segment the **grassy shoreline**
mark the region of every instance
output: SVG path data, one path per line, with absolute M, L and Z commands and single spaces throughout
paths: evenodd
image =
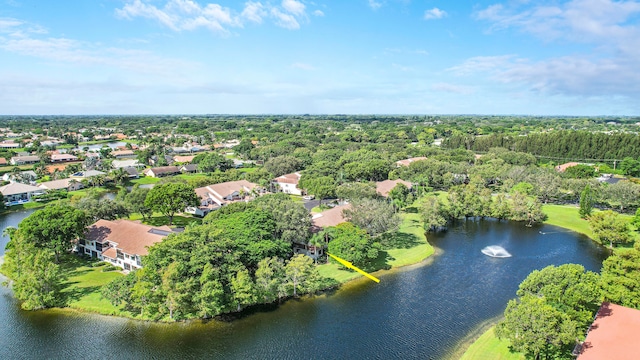
M 492 359 L 515 360 L 524 359 L 524 354 L 511 352 L 508 350 L 509 343 L 507 340 L 500 340 L 494 334 L 495 323 L 485 331 L 474 341 L 470 344 L 460 359 L 468 360 L 479 359 Z M 548 219 L 543 223 L 556 226 L 576 232 L 585 235 L 593 240 L 593 233 L 587 220 L 580 218 L 579 213 L 579 208 L 575 205 L 561 205 L 547 204 L 542 207 L 543 212 L 548 215 Z M 631 216 L 622 214 L 622 216 L 631 218 Z

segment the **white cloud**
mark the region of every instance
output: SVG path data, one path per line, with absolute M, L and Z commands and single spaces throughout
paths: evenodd
M 474 93 L 476 91 L 472 87 L 447 83 L 436 83 L 431 86 L 432 90 L 442 92 L 446 92 L 466 95 Z
M 276 25 L 290 30 L 299 29 L 300 25 L 295 16 L 291 14 L 285 13 L 277 8 L 271 8 L 271 14 L 275 19 Z
M 290 65 L 292 66 L 290 67 L 299 69 L 303 70 L 310 71 L 317 70 L 315 69 L 317 68 L 312 65 L 305 63 L 294 63 Z
M 284 9 L 288 12 L 297 16 L 303 16 L 305 13 L 305 5 L 298 1 L 294 0 L 283 0 L 281 4 Z
M 618 95 L 636 97 L 640 94 L 640 75 L 637 70 L 640 66 L 640 27 L 629 20 L 640 15 L 640 1 L 590 0 L 573 0 L 565 3 L 547 2 L 522 3 L 512 2 L 507 5 L 498 4 L 492 5 L 476 13 L 476 19 L 489 22 L 491 31 L 516 29 L 539 38 L 546 42 L 558 41 L 562 44 L 575 42 L 587 45 L 587 49 L 583 53 L 532 61 L 528 59 L 509 57 L 500 59 L 494 58 L 499 66 L 492 66 L 490 61 L 482 61 L 482 58 L 473 58 L 460 65 L 450 69 L 459 74 L 469 74 L 473 72 L 490 71 L 494 79 L 506 83 L 517 83 L 526 85 L 530 90 L 574 96 L 597 96 Z
M 245 3 L 245 7 L 241 14 L 241 17 L 253 22 L 258 23 L 262 23 L 262 19 L 267 16 L 267 12 L 265 10 L 265 6 L 258 2 L 250 2 Z
M 375 0 L 368 0 L 368 3 L 370 7 L 374 10 L 376 10 L 380 8 L 383 4 L 382 3 Z
M 203 6 L 192 0 L 167 0 L 164 6 L 160 7 L 153 5 L 147 0 L 128 0 L 122 8 L 114 10 L 117 17 L 131 20 L 138 17 L 154 20 L 175 31 L 188 31 L 205 28 L 222 35 L 230 34 L 230 28 L 238 28 L 243 26 L 243 22 L 247 21 L 260 24 L 267 17 L 271 18 L 276 25 L 289 29 L 300 29 L 300 20 L 307 20 L 306 7 L 302 2 L 295 0 L 282 0 L 280 6 L 272 5 L 268 2 L 250 1 L 246 2 L 240 12 L 214 3 L 209 3 Z M 320 16 L 325 15 L 321 10 L 316 10 L 313 15 Z
M 446 70 L 452 72 L 456 75 L 461 76 L 490 71 L 494 70 L 509 63 L 512 58 L 514 58 L 514 55 L 503 55 L 501 56 L 479 56 L 470 58 L 461 64 L 449 68 Z
M 164 74 L 174 72 L 178 69 L 185 68 L 194 68 L 193 64 L 184 61 L 160 57 L 150 52 L 146 51 L 112 47 L 105 47 L 98 44 L 60 37 L 46 37 L 37 32 L 31 32 L 27 30 L 21 32 L 21 36 L 0 37 L 0 49 L 17 54 L 39 58 L 64 64 L 77 64 L 84 67 L 97 66 L 115 67 L 140 73 Z
M 446 16 L 447 16 L 447 12 L 438 8 L 434 7 L 433 9 L 427 10 L 425 11 L 424 18 L 426 20 L 440 19 Z
M 394 63 L 393 62 L 392 67 L 395 69 L 405 72 L 413 71 L 414 69 L 411 67 L 406 66 Z

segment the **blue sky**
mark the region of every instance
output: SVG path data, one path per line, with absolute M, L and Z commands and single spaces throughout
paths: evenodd
M 470 2 L 398 0 L 269 0 L 243 1 L 203 0 L 0 0 L 0 114 L 281 114 L 285 113 L 334 114 L 511 114 L 534 115 L 640 115 L 640 1 L 583 0 L 565 1 L 480 1 Z

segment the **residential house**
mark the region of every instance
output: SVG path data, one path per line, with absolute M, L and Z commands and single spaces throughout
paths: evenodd
M 12 142 L 14 141 L 8 142 L 3 141 L 3 142 L 0 143 L 0 148 L 5 149 L 13 149 L 20 148 L 20 143 Z
M 28 155 L 26 156 L 20 156 L 12 157 L 10 160 L 11 165 L 19 165 L 32 164 L 40 162 L 40 160 L 39 156 L 33 155 Z
M 125 270 L 134 270 L 142 267 L 141 261 L 141 257 L 148 254 L 148 248 L 161 241 L 173 231 L 168 226 L 158 227 L 153 227 L 124 219 L 112 221 L 101 219 L 90 226 L 85 234 L 84 239 L 79 239 L 77 246 L 77 250 L 80 254 L 84 254 L 108 262 Z
M 418 161 L 425 160 L 428 158 L 424 157 L 415 157 L 413 158 L 412 158 L 396 161 L 396 163 L 395 163 L 397 167 L 405 166 L 409 166 L 412 163 Z
M 111 154 L 114 158 L 118 159 L 133 158 L 137 157 L 133 150 L 115 150 L 111 152 Z
M 297 172 L 294 173 L 286 174 L 278 177 L 272 180 L 273 184 L 278 187 L 278 190 L 288 194 L 298 195 L 302 195 L 302 190 L 298 188 L 298 184 L 301 177 L 301 174 Z
M 312 223 L 314 227 L 319 228 L 323 228 L 328 227 L 335 226 L 346 221 L 343 214 L 343 210 L 350 209 L 352 205 L 348 204 L 335 206 L 331 209 L 322 212 L 317 214 L 313 215 L 312 219 Z
M 106 175 L 106 173 L 101 171 L 93 170 L 85 170 L 87 171 L 82 171 L 75 173 L 69 176 L 72 179 L 80 180 L 84 179 L 88 179 L 92 177 L 101 176 Z
M 195 155 L 177 155 L 173 157 L 173 161 L 177 163 L 179 163 L 188 164 L 192 162 L 195 157 Z
M 577 162 L 567 162 L 569 163 L 562 164 L 555 167 L 556 171 L 561 172 L 565 172 L 567 168 L 572 167 L 579 165 L 581 164 Z
M 1 158 L 0 156 L 0 166 L 7 166 L 8 164 L 7 160 L 5 158 Z
M 38 187 L 30 185 L 29 185 L 16 182 L 0 187 L 0 193 L 2 194 L 5 204 L 5 205 L 9 206 L 21 204 L 31 201 L 32 196 L 44 194 L 44 190 Z
M 412 189 L 412 184 L 406 181 L 398 179 L 399 180 L 387 180 L 379 182 L 376 182 L 376 192 L 382 196 L 384 197 L 388 197 L 389 193 L 399 184 L 404 184 L 408 189 Z
M 68 179 L 63 179 L 44 182 L 37 185 L 40 188 L 46 190 L 61 190 L 74 191 L 84 188 L 83 184 L 79 181 L 71 178 L 66 178 Z
M 22 171 L 17 174 L 11 173 L 11 172 L 3 174 L 2 179 L 4 181 L 15 182 L 26 183 L 30 183 L 34 182 L 38 177 L 37 173 L 31 170 Z
M 78 157 L 74 155 L 68 154 L 52 154 L 50 159 L 52 163 L 59 162 L 63 162 L 78 161 Z
M 248 200 L 249 195 L 257 191 L 260 192 L 259 185 L 245 180 L 239 180 L 210 185 L 195 189 L 196 194 L 199 196 L 201 201 L 200 206 L 187 208 L 185 212 L 200 216 L 203 216 L 212 210 L 217 209 L 229 203 L 244 200 Z
M 177 174 L 181 172 L 177 166 L 165 166 L 163 167 L 159 167 L 147 169 L 143 172 L 146 176 L 155 177 L 160 177 L 164 176 Z
M 139 178 L 139 173 L 137 168 L 133 167 L 127 167 L 122 169 L 127 173 L 129 178 L 135 178 L 135 179 Z
M 604 302 L 601 306 L 592 324 L 589 329 L 585 341 L 575 347 L 573 354 L 579 360 L 622 359 L 637 359 L 640 352 L 640 342 L 637 341 L 637 335 L 640 331 L 640 310 L 633 309 L 610 303 Z
M 198 166 L 197 164 L 186 164 L 179 167 L 179 168 L 182 173 L 193 173 L 197 172 Z
M 135 159 L 128 159 L 126 160 L 113 160 L 112 163 L 112 167 L 115 169 L 132 167 L 137 168 L 143 168 L 146 166 L 143 164 L 139 163 L 139 160 Z

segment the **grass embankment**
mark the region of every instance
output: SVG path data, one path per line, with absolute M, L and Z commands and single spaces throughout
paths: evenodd
M 98 263 L 90 262 L 71 254 L 65 261 L 63 267 L 68 278 L 65 284 L 65 289 L 61 291 L 65 298 L 67 307 L 72 309 L 108 315 L 126 316 L 127 315 L 111 304 L 107 299 L 103 298 L 100 292 L 101 287 L 116 278 L 123 276 L 118 270 L 106 271 L 108 265 L 105 263 Z
M 434 248 L 428 243 L 419 214 L 415 212 L 415 208 L 409 208 L 408 212 L 400 214 L 402 222 L 398 231 L 381 237 L 380 242 L 383 249 L 378 258 L 373 265 L 374 270 L 383 270 L 417 263 L 425 259 L 434 253 Z M 323 276 L 331 278 L 341 283 L 363 276 L 356 272 L 345 270 L 343 266 L 335 263 L 330 263 L 318 266 L 319 273 Z
M 494 334 L 494 327 L 491 327 L 474 342 L 467 350 L 461 359 L 469 360 L 474 359 L 524 359 L 524 355 L 520 353 L 513 353 L 508 350 L 509 342 L 506 340 L 500 340 Z M 542 207 L 543 212 L 548 215 L 545 223 L 567 229 L 587 236 L 593 239 L 593 233 L 587 220 L 579 218 L 579 208 L 574 205 L 559 205 L 547 204 Z M 630 220 L 631 215 L 621 214 L 625 219 Z M 638 234 L 634 232 L 635 239 L 638 240 Z M 595 208 L 594 211 L 600 211 Z
M 520 360 L 525 358 L 523 354 L 509 351 L 509 342 L 506 340 L 501 340 L 496 337 L 494 333 L 494 327 L 491 327 L 476 340 L 465 352 L 459 360 L 491 359 L 496 360 Z

